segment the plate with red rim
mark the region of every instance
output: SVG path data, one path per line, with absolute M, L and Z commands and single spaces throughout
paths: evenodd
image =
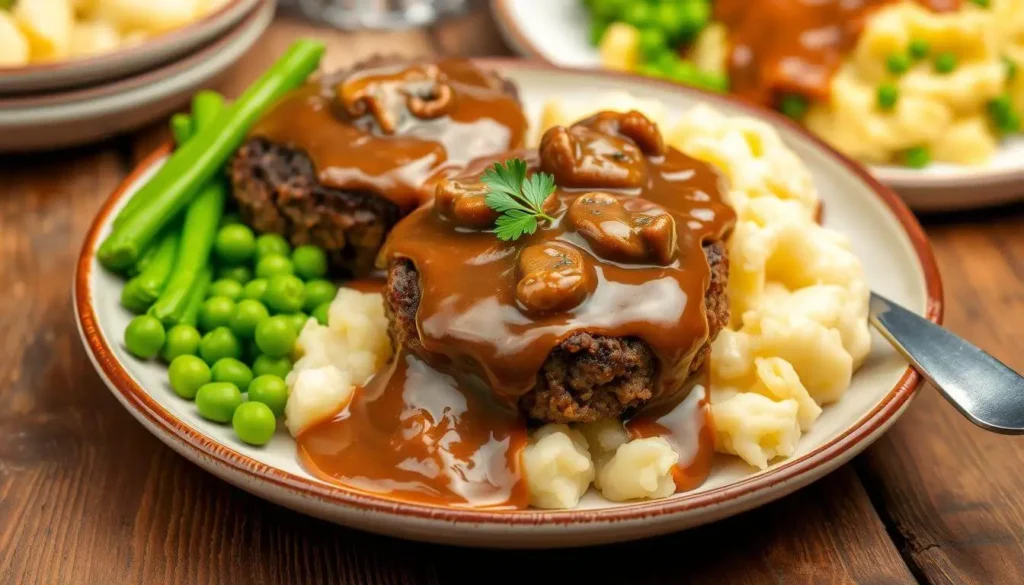
M 870 172 L 884 184 L 897 191 L 914 210 L 927 212 L 949 211 L 998 205 L 1024 200 L 1024 135 L 1005 139 L 992 159 L 980 165 L 968 166 L 938 163 L 919 169 L 890 165 L 870 165 Z M 599 51 L 588 41 L 589 18 L 581 0 L 550 0 L 541 4 L 529 0 L 491 0 L 495 21 L 506 42 L 520 55 L 562 67 L 601 68 Z
M 0 95 L 10 95 L 31 92 L 48 92 L 76 86 L 93 85 L 110 81 L 134 74 L 177 58 L 217 38 L 238 23 L 258 5 L 261 0 L 229 0 L 220 7 L 195 21 L 153 36 L 140 43 L 121 47 L 109 52 L 78 59 L 68 59 L 20 66 L 0 67 Z
M 203 421 L 192 403 L 178 398 L 167 385 L 165 367 L 155 362 L 141 362 L 129 356 L 120 339 L 131 316 L 117 304 L 121 281 L 101 268 L 94 255 L 118 209 L 164 161 L 171 147 L 167 144 L 145 159 L 103 205 L 86 237 L 75 274 L 74 291 L 76 318 L 88 355 L 116 398 L 151 432 L 181 454 L 212 473 L 256 495 L 307 514 L 363 530 L 424 541 L 473 546 L 536 548 L 579 546 L 630 540 L 698 526 L 765 504 L 810 483 L 852 458 L 887 430 L 905 410 L 921 385 L 921 377 L 879 337 L 875 338 L 871 354 L 842 399 L 828 406 L 810 431 L 802 437 L 795 454 L 760 471 L 733 457 L 719 456 L 709 479 L 700 488 L 659 500 L 612 504 L 589 492 L 576 509 L 557 511 L 534 510 L 500 511 L 461 509 L 411 503 L 352 491 L 319 480 L 300 465 L 294 441 L 282 430 L 265 447 L 250 447 L 236 440 L 230 427 Z M 824 223 L 850 236 L 854 250 L 863 262 L 870 287 L 937 323 L 942 317 L 942 286 L 929 243 L 910 211 L 897 197 L 862 169 L 782 117 L 746 106 L 722 96 L 651 79 L 609 72 L 557 69 L 547 65 L 517 60 L 481 59 L 481 67 L 497 70 L 516 83 L 531 121 L 549 98 L 586 103 L 603 91 L 625 91 L 664 103 L 668 111 L 679 111 L 704 102 L 728 114 L 753 116 L 771 123 L 810 170 L 825 206 Z

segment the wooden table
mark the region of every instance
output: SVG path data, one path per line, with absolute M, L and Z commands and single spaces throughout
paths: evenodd
M 200 470 L 153 438 L 113 398 L 93 370 L 76 334 L 69 294 L 73 265 L 84 233 L 98 207 L 139 158 L 167 135 L 162 124 L 136 134 L 69 151 L 28 157 L 0 157 L 0 435 L 0 583 L 109 585 L 168 582 L 201 584 L 526 582 L 544 577 L 618 583 L 949 583 L 1024 584 L 1024 442 L 975 429 L 928 387 L 894 428 L 861 456 L 824 479 L 776 503 L 711 526 L 653 540 L 594 549 L 538 552 L 472 551 L 406 542 L 353 531 L 303 516 L 262 501 Z M 988 211 L 924 218 L 945 279 L 947 325 L 1021 371 L 1024 365 L 1024 292 L 1024 205 Z M 314 34 L 330 42 L 327 67 L 340 66 L 379 51 L 413 55 L 507 55 L 486 9 L 481 8 L 429 30 L 388 33 L 320 31 L 290 18 L 280 18 L 257 46 L 218 87 L 235 95 L 297 35 Z M 469 558 L 489 569 L 472 572 Z

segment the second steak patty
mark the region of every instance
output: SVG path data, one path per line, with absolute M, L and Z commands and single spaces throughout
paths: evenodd
M 635 338 L 610 337 L 580 331 L 566 339 L 550 353 L 538 374 L 536 386 L 519 400 L 519 408 L 532 420 L 559 423 L 587 422 L 620 417 L 626 410 L 639 406 L 651 398 L 657 369 L 655 356 L 645 342 Z M 416 322 L 416 315 L 420 300 L 419 274 L 410 261 L 400 260 L 389 265 L 385 298 L 385 306 L 389 320 L 389 332 L 395 347 L 404 346 L 417 349 L 420 342 Z M 708 359 L 712 342 L 729 320 L 727 289 L 728 259 L 724 243 L 714 242 L 703 247 L 711 269 L 711 280 L 704 299 L 709 326 L 709 337 L 694 357 L 689 371 L 694 372 Z

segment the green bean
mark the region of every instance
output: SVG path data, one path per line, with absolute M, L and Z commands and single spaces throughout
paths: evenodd
M 158 244 L 152 260 L 139 275 L 128 281 L 122 290 L 120 301 L 124 307 L 135 313 L 143 313 L 150 307 L 159 296 L 174 266 L 176 253 L 179 243 L 177 230 L 171 230 Z
M 194 327 L 197 325 L 200 312 L 208 290 L 211 285 L 213 278 L 213 270 L 208 266 L 203 268 L 195 282 L 192 290 L 190 291 L 188 300 L 179 320 L 179 324 L 183 324 L 190 325 Z
M 211 252 L 226 198 L 226 189 L 221 180 L 216 180 L 205 187 L 198 197 L 189 204 L 186 210 L 182 235 L 182 243 L 179 248 L 174 270 L 163 292 L 152 306 L 151 313 L 168 327 L 180 322 L 200 271 L 209 264 Z M 196 130 L 200 132 L 210 126 L 224 108 L 224 98 L 215 92 L 205 90 L 197 93 L 193 100 L 193 117 Z
M 284 93 L 300 85 L 317 67 L 325 49 L 323 43 L 311 40 L 301 40 L 296 43 L 207 128 L 200 128 L 192 139 L 176 151 L 137 194 L 144 203 L 107 237 L 99 249 L 98 256 L 103 265 L 112 270 L 121 270 L 135 263 L 145 247 L 170 220 L 203 190 L 205 184 L 222 169 L 229 156 L 240 146 L 253 123 Z
M 170 120 L 170 126 L 173 137 L 178 147 L 183 145 L 193 134 L 193 119 L 189 114 L 181 113 L 177 113 L 172 116 Z
M 142 273 L 150 264 L 154 258 L 157 250 L 160 246 L 149 245 L 146 249 L 136 264 L 129 268 L 129 269 L 125 274 L 130 277 L 134 277 Z

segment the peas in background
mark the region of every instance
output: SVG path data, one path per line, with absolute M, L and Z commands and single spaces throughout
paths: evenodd
M 257 325 L 254 338 L 257 345 L 262 353 L 273 358 L 285 357 L 290 354 L 294 347 L 298 334 L 291 321 L 288 317 L 279 315 L 268 318 Z
M 633 1 L 627 5 L 621 14 L 621 20 L 637 28 L 643 28 L 657 25 L 655 12 L 653 6 L 643 1 Z
M 207 293 L 207 297 L 224 297 L 236 302 L 241 297 L 243 289 L 243 285 L 239 282 L 235 280 L 226 278 L 222 278 L 212 283 Z
M 276 430 L 276 417 L 268 405 L 258 402 L 248 402 L 240 404 L 234 411 L 231 420 L 235 434 L 245 443 L 256 446 L 262 446 L 269 442 Z
M 170 364 L 168 371 L 168 376 L 170 384 L 175 393 L 183 398 L 191 400 L 195 398 L 198 389 L 212 380 L 211 370 L 207 363 L 198 357 L 191 355 L 183 355 L 175 358 Z
M 216 296 L 205 300 L 200 310 L 199 321 L 200 328 L 204 331 L 211 331 L 219 327 L 227 327 L 235 310 L 235 304 L 231 299 L 221 296 Z
M 262 300 L 262 299 L 267 287 L 267 279 L 258 278 L 250 281 L 245 284 L 241 295 L 243 299 L 258 300 Z
M 254 374 L 257 378 L 265 376 L 275 376 L 284 379 L 292 369 L 292 361 L 287 357 L 281 357 L 275 358 L 265 355 L 260 355 L 254 359 L 252 369 Z
M 897 102 L 899 94 L 898 88 L 893 84 L 886 83 L 879 86 L 877 90 L 876 100 L 879 108 L 884 111 L 888 111 L 893 109 Z
M 256 260 L 258 261 L 267 256 L 274 255 L 288 256 L 291 250 L 291 248 L 287 241 L 281 236 L 277 234 L 267 233 L 256 238 Z
M 321 248 L 310 245 L 304 245 L 296 248 L 293 252 L 291 257 L 295 275 L 305 280 L 322 278 L 328 274 L 328 261 L 326 253 Z
M 249 282 L 253 277 L 253 272 L 251 268 L 247 266 L 224 266 L 218 272 L 218 279 L 228 279 L 233 280 L 243 285 Z
M 936 55 L 933 64 L 934 70 L 941 74 L 947 74 L 952 72 L 957 66 L 957 58 L 953 53 L 947 52 L 943 52 Z
M 971 2 L 981 8 L 989 8 L 990 6 L 990 0 L 971 0 Z
M 201 335 L 195 327 L 185 324 L 179 324 L 174 326 L 167 332 L 165 342 L 160 356 L 167 362 L 171 362 L 178 357 L 184 355 L 194 355 L 197 353 L 199 344 L 201 339 Z
M 636 0 L 593 0 L 588 3 L 591 11 L 596 15 L 608 21 L 613 21 L 622 19 L 624 12 Z
M 927 147 L 921 146 L 908 149 L 904 154 L 904 162 L 908 167 L 920 169 L 925 167 L 931 162 L 930 155 Z
M 124 343 L 127 350 L 136 357 L 143 359 L 150 359 L 157 356 L 164 344 L 166 337 L 166 333 L 162 324 L 159 319 L 148 315 L 139 315 L 131 320 L 124 332 Z
M 259 301 L 251 299 L 244 299 L 235 306 L 234 311 L 229 321 L 228 326 L 239 339 L 251 340 L 255 333 L 256 326 L 262 321 L 270 317 L 268 309 Z
M 895 53 L 889 55 L 886 60 L 886 65 L 889 72 L 894 75 L 901 75 L 905 73 L 909 70 L 911 63 L 910 58 L 908 55 L 901 53 Z
M 1017 71 L 1018 66 L 1016 62 L 1012 59 L 1008 57 L 1003 57 L 1003 62 L 1006 69 L 1006 75 L 1007 81 L 1011 81 L 1015 78 Z
M 676 2 L 663 2 L 655 6 L 655 17 L 657 22 L 664 32 L 668 42 L 673 45 L 679 42 L 685 38 L 687 27 L 684 13 L 680 4 Z
M 908 53 L 913 59 L 920 60 L 926 58 L 930 53 L 930 44 L 926 41 L 922 39 L 912 39 L 908 46 Z
M 241 392 L 246 392 L 253 379 L 253 373 L 249 367 L 238 359 L 230 358 L 222 358 L 215 363 L 211 369 L 212 378 L 214 382 L 225 382 L 230 383 L 237 387 Z
M 681 4 L 680 9 L 682 13 L 682 19 L 683 25 L 682 34 L 685 40 L 690 41 L 707 25 L 710 20 L 711 14 L 710 4 L 705 0 L 692 0 Z
M 301 279 L 292 275 L 282 274 L 270 278 L 263 299 L 269 309 L 276 313 L 294 313 L 301 310 L 305 302 L 305 286 Z
M 206 363 L 210 365 L 214 364 L 221 359 L 231 357 L 229 358 L 241 359 L 242 348 L 240 342 L 228 327 L 218 327 L 204 335 L 200 342 L 199 349 L 199 355 Z
M 229 224 L 219 229 L 215 237 L 214 250 L 218 258 L 226 264 L 237 265 L 249 260 L 256 254 L 256 238 L 253 232 L 249 227 L 242 224 Z
M 797 94 L 787 94 L 780 99 L 779 110 L 788 117 L 794 120 L 801 121 L 806 114 L 809 108 L 808 100 L 804 96 Z
M 330 303 L 322 303 L 312 310 L 311 316 L 316 319 L 319 324 L 326 326 L 328 325 Z
M 249 401 L 262 403 L 268 406 L 275 416 L 280 416 L 283 414 L 287 399 L 288 391 L 287 386 L 283 378 L 275 375 L 263 375 L 256 378 L 250 383 L 248 395 Z
M 287 256 L 276 254 L 265 256 L 259 260 L 256 266 L 256 276 L 259 278 L 269 279 L 275 276 L 282 275 L 290 275 L 294 274 L 294 267 L 292 262 Z
M 195 396 L 196 407 L 203 418 L 217 422 L 226 423 L 231 421 L 235 411 L 243 402 L 240 390 L 232 384 L 224 382 L 210 382 L 200 387 Z
M 664 31 L 659 28 L 651 27 L 640 29 L 638 44 L 638 49 L 642 57 L 646 61 L 655 61 L 662 52 L 670 51 Z
M 611 22 L 595 15 L 592 15 L 589 25 L 588 34 L 588 42 L 595 47 L 599 45 Z

